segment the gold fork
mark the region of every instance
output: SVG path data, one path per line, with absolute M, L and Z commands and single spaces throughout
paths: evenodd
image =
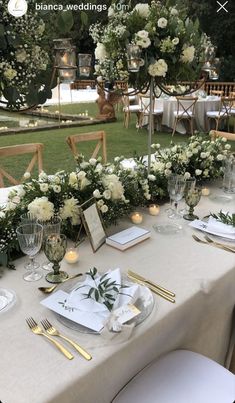
M 92 358 L 92 356 L 79 345 L 78 344 L 67 337 L 61 334 L 57 329 L 52 326 L 50 322 L 46 319 L 41 321 L 42 324 L 47 333 L 52 336 L 56 336 L 60 337 L 70 343 L 86 360 L 91 360 Z
M 74 357 L 68 350 L 59 343 L 45 333 L 43 331 L 41 328 L 35 321 L 32 317 L 26 319 L 26 322 L 33 333 L 37 335 L 41 335 L 45 337 L 51 341 L 69 360 L 73 359 Z
M 235 249 L 232 249 L 234 248 L 227 245 L 225 245 L 219 242 L 213 240 L 206 235 L 204 237 L 208 243 L 210 243 L 218 246 L 219 247 L 223 248 L 225 250 L 235 253 Z
M 231 249 L 217 243 L 215 243 L 211 241 L 205 241 L 201 239 L 194 234 L 192 236 L 194 240 L 200 243 L 216 247 L 220 249 L 227 250 L 225 251 L 233 252 L 234 254 L 234 250 Z

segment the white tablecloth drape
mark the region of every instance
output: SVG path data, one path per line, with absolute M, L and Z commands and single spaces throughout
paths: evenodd
M 153 224 L 169 221 L 162 205 L 160 215 L 155 217 L 149 215 L 146 208 L 141 226 L 151 230 L 151 238 L 123 252 L 104 245 L 93 255 L 88 239 L 79 246 L 80 259 L 77 265 L 71 266 L 62 261 L 62 268 L 71 274 L 86 271 L 95 266 L 100 270 L 105 270 L 118 267 L 125 273 L 128 268 L 176 292 L 176 303 L 172 304 L 154 294 L 155 305 L 152 313 L 143 323 L 136 327 L 130 339 L 123 343 L 115 344 L 111 341 L 106 342 L 98 335 L 83 334 L 62 325 L 53 312 L 40 305 L 40 300 L 45 297 L 38 291 L 38 286 L 45 285 L 45 280 L 29 283 L 23 280 L 25 257 L 16 261 L 16 271 L 6 270 L 0 280 L 0 287 L 13 289 L 17 295 L 17 304 L 10 310 L 0 314 L 0 355 L 1 359 L 0 398 L 4 403 L 109 403 L 113 397 L 134 374 L 163 353 L 179 348 L 189 349 L 203 354 L 221 363 L 224 362 L 229 340 L 232 312 L 235 301 L 234 285 L 235 277 L 235 255 L 213 247 L 196 243 L 192 237 L 193 229 L 189 227 L 187 221 L 182 220 L 183 229 L 180 233 L 166 235 L 157 233 L 152 229 Z M 93 356 L 92 361 L 86 361 L 74 351 L 75 358 L 70 362 L 44 339 L 33 334 L 26 325 L 25 319 L 31 315 L 38 321 L 46 317 L 60 330 L 84 346 Z M 201 218 L 211 211 L 216 212 L 220 210 L 223 204 L 212 200 L 204 196 L 196 209 Z M 126 219 L 121 221 L 118 227 L 109 228 L 109 234 L 133 225 Z M 226 205 L 227 209 L 233 209 L 234 199 Z M 45 261 L 45 256 L 41 253 L 38 260 Z

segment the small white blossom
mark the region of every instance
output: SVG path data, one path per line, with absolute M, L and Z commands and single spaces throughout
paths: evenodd
M 165 28 L 167 26 L 167 22 L 168 23 L 166 18 L 163 17 L 159 19 L 157 23 L 158 27 L 161 28 Z

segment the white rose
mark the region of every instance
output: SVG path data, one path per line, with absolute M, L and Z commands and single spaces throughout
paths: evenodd
M 147 4 L 142 3 L 139 3 L 134 7 L 133 11 L 137 11 L 141 17 L 146 18 L 148 17 L 149 11 L 149 5 Z
M 200 156 L 203 160 L 204 159 L 207 157 L 207 153 L 205 152 L 201 152 Z
M 198 169 L 195 170 L 195 175 L 198 176 L 200 176 L 202 172 L 202 170 Z
M 24 179 L 26 180 L 30 178 L 31 176 L 30 172 L 25 172 L 23 176 Z
M 17 71 L 11 68 L 9 68 L 5 70 L 4 73 L 5 78 L 10 81 L 14 79 L 17 75 Z
M 96 198 L 100 198 L 101 196 L 100 191 L 97 189 L 96 188 L 93 192 L 93 196 Z
M 192 175 L 188 172 L 185 172 L 184 177 L 185 180 L 189 179 L 191 176 Z
M 85 178 L 86 174 L 84 171 L 80 171 L 79 173 L 78 171 L 77 177 L 80 181 L 81 180 Z
M 167 19 L 166 19 L 163 17 L 159 19 L 157 23 L 158 27 L 161 28 L 165 28 L 166 27 L 168 22 L 167 23 Z
M 40 185 L 40 190 L 43 192 L 47 192 L 49 187 L 47 183 L 40 183 L 39 187 Z
M 89 161 L 90 165 L 95 166 L 97 162 L 98 161 L 94 158 L 93 158 L 89 159 Z
M 190 46 L 185 48 L 184 48 L 182 53 L 181 56 L 180 60 L 184 63 L 191 63 L 194 59 L 195 52 L 195 48 L 194 46 Z
M 100 209 L 102 213 L 106 213 L 108 210 L 108 206 L 104 204 L 103 204 Z
M 111 191 L 109 190 L 105 190 L 103 193 L 103 197 L 107 200 L 109 200 L 111 197 Z
M 103 206 L 104 202 L 102 199 L 97 202 L 98 207 L 99 207 Z
M 97 43 L 97 46 L 95 50 L 95 58 L 102 62 L 106 59 L 108 55 L 105 47 L 102 43 Z
M 81 162 L 80 167 L 83 169 L 87 168 L 89 165 L 89 163 L 84 161 L 85 162 Z
M 150 181 L 155 181 L 156 180 L 156 176 L 151 174 L 150 175 L 149 173 L 148 178 Z
M 53 191 L 56 193 L 60 193 L 61 191 L 61 186 L 59 185 L 54 185 L 53 187 Z
M 171 15 L 173 16 L 177 16 L 178 14 L 178 10 L 176 8 L 172 8 L 170 12 Z
M 223 137 L 222 136 L 222 141 L 225 142 L 227 142 L 227 138 Z
M 218 154 L 216 158 L 218 161 L 222 161 L 224 158 L 225 157 L 221 154 Z
M 176 45 L 179 43 L 179 38 L 177 37 L 175 37 L 172 41 L 173 44 Z
M 172 163 L 171 162 L 167 162 L 166 164 L 166 168 L 169 169 L 172 167 Z
M 143 38 L 136 40 L 136 45 L 141 46 L 139 47 L 145 48 L 149 47 L 151 43 L 150 39 L 147 37 L 145 38 Z
M 226 144 L 225 147 L 226 151 L 227 150 L 231 149 L 231 145 L 230 144 Z

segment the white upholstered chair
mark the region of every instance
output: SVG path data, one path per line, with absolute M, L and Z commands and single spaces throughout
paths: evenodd
M 140 108 L 141 110 L 139 123 L 139 127 L 142 128 L 143 126 L 144 117 L 148 117 L 149 120 L 150 116 L 150 96 L 145 94 L 140 94 L 139 99 L 140 97 Z M 159 127 L 161 127 L 162 118 L 163 114 L 163 108 L 159 107 L 156 106 L 155 97 L 153 97 L 153 106 L 154 104 L 153 110 L 152 112 L 154 121 L 157 120 L 159 124 Z M 153 126 L 154 124 L 156 122 L 153 122 Z
M 176 350 L 167 354 L 151 364 L 138 373 L 116 396 L 111 403 L 233 403 L 235 398 L 235 375 L 214 361 L 199 354 L 185 350 Z
M 208 111 L 206 115 L 207 115 L 207 120 L 215 120 L 216 125 L 215 130 L 219 130 L 219 126 L 221 121 L 226 121 L 228 126 L 229 117 L 231 116 L 231 111 L 233 107 L 233 102 L 234 104 L 235 99 L 230 97 L 221 97 L 221 99 L 219 109 L 218 111 Z
M 125 96 L 123 97 L 123 101 L 124 123 L 124 127 L 127 128 L 129 127 L 130 118 L 132 113 L 136 114 L 137 118 L 137 124 L 139 127 L 140 111 L 141 111 L 140 106 L 139 104 L 130 104 L 130 100 L 131 101 L 129 96 Z

